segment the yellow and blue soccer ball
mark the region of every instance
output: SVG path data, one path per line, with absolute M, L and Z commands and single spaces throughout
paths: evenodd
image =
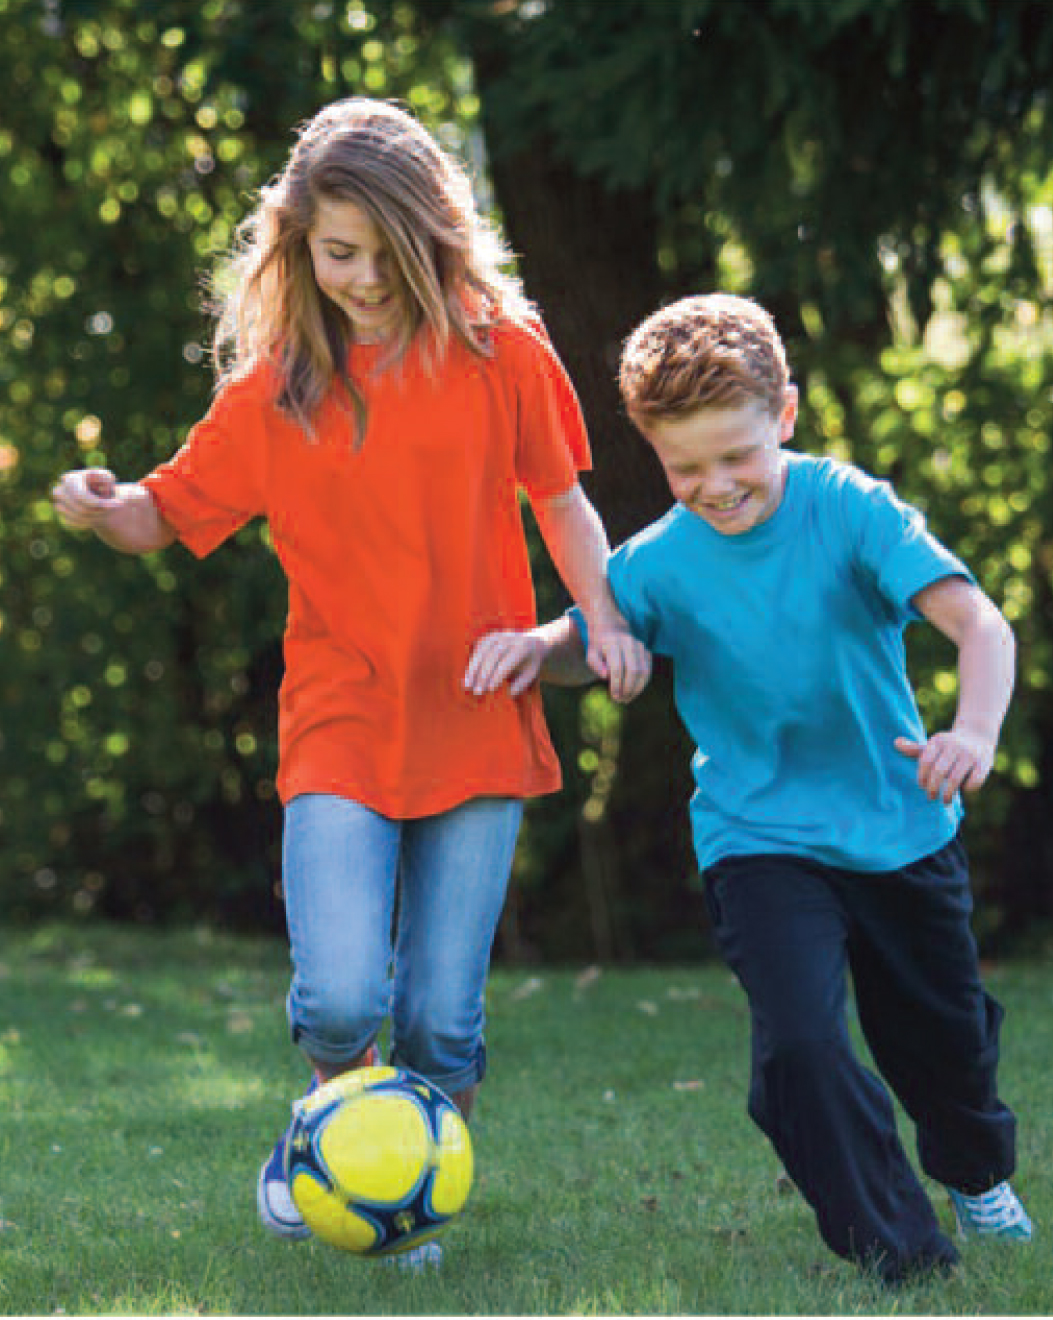
M 458 1110 L 440 1089 L 409 1070 L 386 1065 L 354 1070 L 325 1083 L 298 1103 L 286 1147 L 286 1178 L 293 1200 L 313 1234 L 331 1245 L 363 1256 L 386 1256 L 410 1249 L 438 1234 L 465 1206 L 473 1178 L 473 1156 L 468 1130 Z

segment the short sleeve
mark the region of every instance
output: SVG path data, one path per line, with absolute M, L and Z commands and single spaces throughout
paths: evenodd
M 971 582 L 975 580 L 970 570 L 929 532 L 923 513 L 898 498 L 888 483 L 853 471 L 841 491 L 842 511 L 857 567 L 896 612 L 909 619 L 919 618 L 911 599 L 922 589 L 946 577 L 961 576 Z
M 267 431 L 264 419 L 263 390 L 259 377 L 249 377 L 226 386 L 216 397 L 207 415 L 192 428 L 179 451 L 142 480 L 162 515 L 193 554 L 203 558 L 257 514 L 264 514 Z
M 532 501 L 543 500 L 562 493 L 574 485 L 578 472 L 591 468 L 591 456 L 583 414 L 575 391 L 567 373 L 539 322 L 536 326 L 518 327 L 502 336 L 502 348 L 510 354 L 514 380 L 516 415 L 515 470 L 517 480 L 526 490 Z
M 668 654 L 668 649 L 662 645 L 659 612 L 646 589 L 643 577 L 634 561 L 634 548 L 631 540 L 618 549 L 608 560 L 607 571 L 608 582 L 616 605 L 626 621 L 632 634 L 650 650 L 662 654 Z M 581 635 L 586 649 L 588 645 L 588 629 L 583 612 L 576 606 L 567 611 Z

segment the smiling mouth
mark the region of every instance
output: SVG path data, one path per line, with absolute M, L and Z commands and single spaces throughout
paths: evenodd
M 725 513 L 733 512 L 742 507 L 749 498 L 750 493 L 748 491 L 739 495 L 717 502 L 707 502 L 704 507 L 712 512 Z

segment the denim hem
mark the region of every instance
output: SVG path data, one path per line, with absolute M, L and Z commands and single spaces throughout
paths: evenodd
M 303 1028 L 290 1021 L 290 1035 L 293 1042 L 305 1055 L 310 1061 L 328 1065 L 340 1066 L 353 1064 L 364 1053 L 377 1038 L 375 1031 L 365 1038 L 360 1045 L 349 1048 L 334 1047 L 333 1042 L 324 1042 L 313 1036 Z
M 481 1049 L 476 1060 L 467 1067 L 440 1075 L 435 1073 L 421 1073 L 429 1081 L 451 1098 L 457 1095 L 482 1081 L 486 1071 L 485 1058 L 485 1051 Z M 420 1073 L 409 1061 L 393 1054 L 391 1058 L 392 1066 L 405 1068 Z

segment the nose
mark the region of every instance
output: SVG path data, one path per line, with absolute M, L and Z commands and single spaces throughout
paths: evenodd
M 719 470 L 696 480 L 695 497 L 703 501 L 715 503 L 727 498 L 734 494 L 736 489 L 736 482 L 733 476 L 725 470 Z
M 360 274 L 361 282 L 365 287 L 371 287 L 381 285 L 386 282 L 387 262 L 384 254 L 365 254 Z

